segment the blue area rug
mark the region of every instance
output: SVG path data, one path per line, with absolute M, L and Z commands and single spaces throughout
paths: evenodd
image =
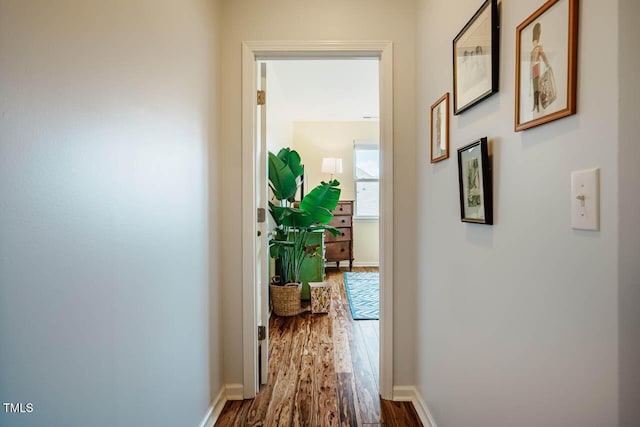
M 379 320 L 379 272 L 345 272 L 344 275 L 346 290 L 353 319 L 356 320 Z

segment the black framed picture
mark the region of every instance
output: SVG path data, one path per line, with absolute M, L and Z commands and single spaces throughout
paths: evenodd
M 493 214 L 492 175 L 492 169 L 488 152 L 488 142 L 486 136 L 479 140 L 459 149 L 458 150 L 458 170 L 460 198 L 461 218 L 462 222 L 467 222 L 493 225 Z
M 479 9 L 453 40 L 453 89 L 454 95 L 453 110 L 455 115 L 460 114 L 498 91 L 499 87 L 499 21 L 497 0 L 486 0 Z

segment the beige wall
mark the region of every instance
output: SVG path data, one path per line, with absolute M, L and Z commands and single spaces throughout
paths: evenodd
M 357 122 L 293 122 L 293 148 L 300 153 L 305 165 L 305 177 L 307 181 L 305 191 L 309 191 L 323 181 L 328 181 L 330 176 L 321 172 L 322 157 L 340 157 L 343 161 L 343 173 L 333 177 L 341 182 L 341 200 L 355 200 L 355 187 L 353 167 L 353 148 L 354 140 L 365 140 L 379 142 L 379 122 L 367 121 Z M 353 232 L 354 240 L 354 263 L 362 265 L 376 265 L 379 261 L 378 251 L 379 239 L 379 222 L 375 220 L 354 220 Z
M 34 413 L 22 415 L 0 413 L 1 426 L 198 426 L 221 387 L 222 373 L 218 269 L 218 227 L 216 214 L 220 209 L 217 184 L 217 110 L 218 3 L 207 0 L 56 0 L 0 0 L 0 326 L 0 394 L 2 402 L 32 402 Z
M 302 2 L 295 0 L 236 0 L 223 3 L 222 81 L 221 90 L 221 140 L 224 141 L 220 161 L 222 172 L 225 178 L 221 202 L 226 208 L 222 213 L 221 230 L 225 248 L 221 261 L 223 289 L 225 383 L 242 383 L 242 274 L 240 237 L 241 225 L 239 198 L 241 189 L 241 41 L 278 40 L 391 40 L 394 44 L 394 195 L 395 199 L 394 296 L 394 346 L 395 350 L 394 373 L 396 384 L 410 384 L 414 383 L 413 368 L 413 344 L 415 267 L 415 199 L 413 189 L 415 181 L 415 89 L 414 85 L 415 27 L 415 4 L 413 0 L 390 1 L 382 0 L 329 0 L 321 2 Z
M 618 2 L 580 1 L 578 114 L 520 133 L 513 132 L 515 72 L 515 27 L 542 4 L 539 0 L 502 1 L 501 16 L 500 92 L 459 116 L 451 117 L 451 159 L 433 165 L 429 164 L 429 121 L 418 121 L 417 192 L 419 210 L 426 213 L 414 237 L 421 242 L 418 255 L 417 320 L 416 383 L 439 426 L 535 427 L 541 424 L 570 427 L 618 426 L 618 243 L 619 197 L 618 140 Z M 418 2 L 417 109 L 427 115 L 430 104 L 452 88 L 451 41 L 479 6 L 465 0 L 422 0 Z M 485 135 L 493 143 L 493 163 L 495 226 L 460 223 L 456 149 Z M 595 233 L 570 229 L 570 172 L 596 166 L 601 168 L 601 231 Z M 628 33 L 629 40 L 637 40 L 637 29 Z M 638 97 L 628 103 L 637 113 Z M 625 254 L 634 258 L 637 272 L 638 252 Z

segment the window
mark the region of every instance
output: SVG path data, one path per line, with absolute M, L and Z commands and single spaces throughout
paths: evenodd
M 355 201 L 355 216 L 361 218 L 379 218 L 379 146 L 377 142 L 361 141 L 354 141 L 354 175 L 356 200 Z

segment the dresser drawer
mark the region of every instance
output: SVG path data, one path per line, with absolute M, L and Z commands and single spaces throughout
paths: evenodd
M 332 242 L 326 244 L 326 261 L 330 262 L 340 260 L 350 260 L 350 241 L 346 241 L 344 242 Z
M 335 215 L 347 215 L 351 216 L 352 214 L 352 202 L 339 202 L 339 203 L 335 210 L 331 212 Z
M 340 229 L 339 227 L 340 234 L 336 236 L 335 236 L 331 233 L 328 231 L 325 232 L 325 242 L 330 243 L 328 242 L 343 241 L 351 241 L 351 228 L 344 228 Z
M 340 227 L 351 227 L 352 223 L 352 217 L 350 216 L 335 215 L 330 222 L 329 225 L 337 228 Z

